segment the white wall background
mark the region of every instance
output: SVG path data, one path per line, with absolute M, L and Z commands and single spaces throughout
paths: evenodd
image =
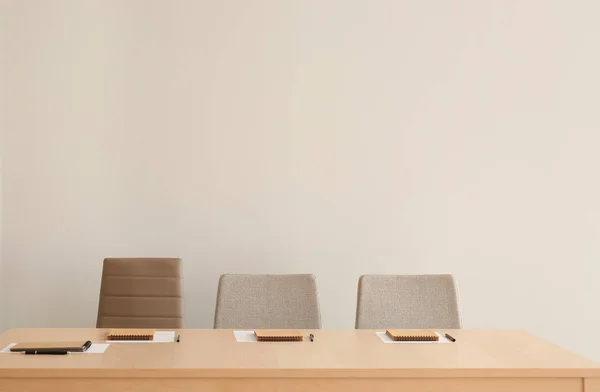
M 6 321 L 5 308 L 5 301 L 6 295 L 4 285 L 3 263 L 2 258 L 3 251 L 2 246 L 2 203 L 2 160 L 0 156 L 0 332 L 4 330 Z M 2 145 L 4 125 L 3 122 L 6 117 L 3 109 L 6 105 L 3 99 L 6 94 L 0 93 L 0 153 L 2 150 Z M 2 85 L 0 81 L 0 91 L 2 91 Z M 0 65 L 0 73 L 2 69 Z
M 7 95 L 5 80 L 6 82 L 6 71 L 5 67 L 7 63 L 6 59 L 7 49 L 4 45 L 8 40 L 0 38 L 0 331 L 4 331 L 6 318 L 4 305 L 5 301 L 5 297 L 2 256 L 3 255 L 2 242 L 2 206 L 3 208 L 2 198 L 3 194 L 2 189 L 2 165 L 3 161 L 1 157 L 3 150 L 4 135 L 7 124 Z M 8 33 L 6 19 L 6 14 L 0 5 L 0 37 L 6 37 Z
M 465 328 L 523 328 L 600 361 L 600 323 L 598 274 L 600 270 L 599 96 L 600 70 L 600 3 L 594 0 L 462 1 L 335 0 L 321 1 L 5 1 L 1 2 L 8 34 L 4 35 L 6 126 L 2 151 L 3 263 L 8 327 L 94 327 L 102 259 L 108 256 L 178 256 L 184 259 L 188 327 L 211 328 L 217 280 L 220 273 L 315 273 L 319 279 L 324 328 L 353 328 L 357 277 L 367 273 L 454 273 L 459 281 Z

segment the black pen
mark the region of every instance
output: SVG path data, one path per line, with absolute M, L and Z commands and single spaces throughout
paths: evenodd
M 65 355 L 69 352 L 66 350 L 30 350 L 25 352 L 26 355 Z
M 309 336 L 310 341 L 313 342 L 314 340 L 314 336 L 315 335 L 311 334 Z
M 457 340 L 451 336 L 450 335 L 446 333 L 445 336 L 446 338 L 452 342 L 454 342 Z
M 177 338 L 176 342 L 179 343 L 180 343 L 180 335 L 178 335 Z

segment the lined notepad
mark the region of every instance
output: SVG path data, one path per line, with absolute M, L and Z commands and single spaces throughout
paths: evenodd
M 155 330 L 149 329 L 111 329 L 108 334 L 107 340 L 111 341 L 112 340 L 117 341 L 121 340 L 136 341 L 150 341 L 154 339 Z
M 395 341 L 438 341 L 439 337 L 436 333 L 430 330 L 408 330 L 388 329 L 386 331 L 386 335 Z
M 303 336 L 299 331 L 293 330 L 256 330 L 254 331 L 257 341 L 262 342 L 284 342 L 299 341 L 303 341 Z

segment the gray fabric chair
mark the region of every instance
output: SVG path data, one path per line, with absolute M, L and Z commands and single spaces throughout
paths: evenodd
M 356 329 L 380 329 L 387 328 L 410 329 L 446 328 L 448 329 L 461 328 L 457 289 L 452 275 L 364 275 L 359 278 L 356 323 Z
M 104 260 L 97 321 L 97 328 L 183 328 L 183 308 L 181 260 L 176 258 L 108 258 Z
M 221 329 L 321 329 L 321 322 L 316 281 L 314 275 L 249 275 L 225 274 L 220 277 L 218 289 L 214 324 L 214 328 Z

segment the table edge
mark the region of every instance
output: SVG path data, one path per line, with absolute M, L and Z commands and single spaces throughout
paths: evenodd
M 227 378 L 361 378 L 600 378 L 600 369 L 593 368 L 553 369 L 427 369 L 420 368 L 414 369 L 250 369 L 80 369 L 15 369 L 2 368 L 0 372 L 0 379 L 37 378 L 63 378 L 67 379 L 90 378 L 147 378 L 151 379 L 180 378 L 216 379 Z

